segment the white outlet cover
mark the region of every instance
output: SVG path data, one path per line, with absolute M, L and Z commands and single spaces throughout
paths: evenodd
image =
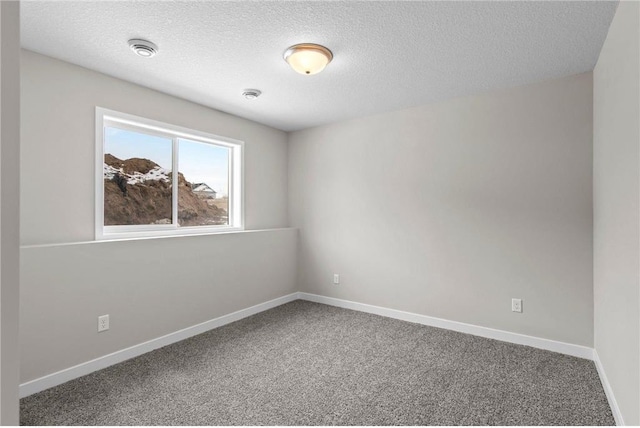
M 338 274 L 334 274 L 333 281 L 334 284 L 337 285 L 340 283 L 340 275 Z
M 514 299 L 516 298 L 512 299 L 512 312 L 515 312 L 522 313 L 522 299 Z
M 98 316 L 98 332 L 102 332 L 108 330 L 109 330 L 109 315 Z

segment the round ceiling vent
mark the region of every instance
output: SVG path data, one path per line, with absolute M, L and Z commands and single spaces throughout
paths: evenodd
M 149 58 L 154 56 L 158 51 L 157 46 L 153 43 L 149 41 L 141 39 L 132 39 L 128 41 L 129 45 L 133 52 L 142 57 Z
M 243 96 L 247 99 L 254 99 L 258 98 L 261 94 L 261 91 L 256 89 L 245 89 L 242 93 Z

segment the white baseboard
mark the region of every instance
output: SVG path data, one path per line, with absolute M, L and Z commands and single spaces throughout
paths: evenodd
M 608 380 L 603 366 L 595 349 L 579 345 L 572 344 L 515 333 L 428 316 L 366 304 L 301 292 L 298 294 L 300 299 L 363 312 L 369 313 L 401 320 L 460 332 L 507 342 L 524 345 L 569 355 L 594 361 L 599 376 L 606 396 L 617 426 L 624 426 L 625 423 Z
M 551 351 L 587 359 L 594 361 L 610 406 L 617 425 L 625 425 L 603 367 L 595 350 L 588 347 L 525 335 L 407 312 L 345 300 L 301 292 L 296 292 L 189 327 L 178 331 L 95 359 L 45 376 L 20 385 L 20 399 L 33 394 L 154 350 L 276 307 L 289 302 L 300 299 L 373 314 L 474 335 Z
M 22 398 L 110 366 L 154 350 L 180 341 L 216 328 L 298 299 L 300 294 L 296 292 L 244 309 L 159 337 L 148 341 L 77 365 L 45 376 L 25 383 L 21 384 L 19 393 Z
M 594 355 L 594 361 L 608 401 L 610 407 L 614 417 L 617 426 L 625 426 L 624 420 L 621 413 L 614 395 L 610 384 L 607 377 L 603 366 L 596 350 L 594 349 L 593 353 Z
M 560 353 L 586 359 L 593 360 L 593 348 L 551 340 L 469 324 L 387 308 L 302 292 L 298 295 L 300 299 L 363 312 L 369 313 L 401 320 L 460 332 L 492 339 L 528 346 Z

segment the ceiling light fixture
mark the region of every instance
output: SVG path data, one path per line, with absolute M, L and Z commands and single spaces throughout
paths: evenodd
M 291 46 L 285 51 L 284 56 L 285 61 L 291 66 L 293 70 L 301 74 L 308 75 L 312 75 L 320 72 L 330 63 L 333 58 L 332 52 L 327 48 L 317 44 L 303 43 Z
M 261 95 L 261 91 L 256 89 L 245 89 L 242 93 L 243 96 L 247 99 L 248 99 L 252 100 L 257 98 Z
M 153 43 L 149 41 L 141 39 L 132 39 L 128 41 L 128 43 L 133 52 L 142 57 L 149 58 L 154 56 L 158 51 L 158 47 Z

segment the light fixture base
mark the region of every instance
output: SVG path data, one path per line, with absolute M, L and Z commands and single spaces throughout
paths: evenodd
M 301 74 L 308 75 L 312 75 L 320 72 L 333 60 L 333 53 L 327 48 L 319 44 L 307 43 L 300 43 L 290 47 L 284 52 L 283 57 L 286 62 L 291 66 L 293 70 Z

